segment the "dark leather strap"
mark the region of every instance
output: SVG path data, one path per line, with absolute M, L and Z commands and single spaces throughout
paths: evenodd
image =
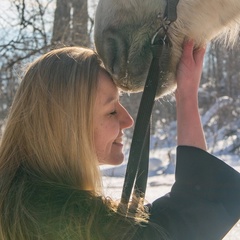
M 134 131 L 132 141 L 129 157 L 122 194 L 121 203 L 126 204 L 128 203 L 130 198 L 134 182 L 136 180 L 135 190 L 134 193 L 137 197 L 139 196 L 143 197 L 145 192 L 146 186 L 146 181 L 148 173 L 149 144 L 150 130 L 150 120 L 155 98 L 160 76 L 165 77 L 162 75 L 165 75 L 164 71 L 160 71 L 160 69 L 167 69 L 163 65 L 166 61 L 168 64 L 168 59 L 165 57 L 169 55 L 169 50 L 167 46 L 164 41 L 160 41 L 158 45 L 154 45 L 151 47 L 153 56 L 147 79 L 141 100 L 138 112 Z
M 164 17 L 165 17 L 167 21 L 172 22 L 174 22 L 177 18 L 177 7 L 179 0 L 167 0 L 167 5 L 165 9 L 165 12 Z
M 132 191 L 134 183 L 135 182 L 133 197 L 134 200 L 144 198 L 147 184 L 148 173 L 149 155 L 150 131 L 150 122 L 152 110 L 153 108 L 159 81 L 160 78 L 164 78 L 167 72 L 170 55 L 170 47 L 171 45 L 166 35 L 161 36 L 159 31 L 154 37 L 151 47 L 152 55 L 153 56 L 141 100 L 138 112 L 130 150 L 129 158 L 125 177 L 121 199 L 121 204 L 128 204 Z M 166 20 L 171 22 L 176 20 L 176 8 L 179 0 L 169 0 L 165 12 Z

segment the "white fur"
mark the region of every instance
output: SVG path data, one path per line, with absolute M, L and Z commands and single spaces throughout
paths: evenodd
M 127 90 L 137 91 L 142 90 L 151 59 L 150 55 L 147 51 L 150 40 L 156 30 L 163 23 L 163 15 L 166 4 L 166 0 L 100 0 L 96 13 L 95 26 L 95 45 L 107 68 L 119 86 Z M 158 90 L 158 95 L 162 96 L 175 88 L 175 72 L 182 50 L 182 44 L 185 38 L 195 39 L 196 47 L 204 45 L 212 40 L 219 40 L 226 45 L 233 45 L 238 38 L 240 29 L 240 0 L 179 0 L 177 8 L 177 20 L 169 26 L 168 35 L 172 43 L 171 55 L 171 59 L 169 63 L 169 72 L 167 77 Z

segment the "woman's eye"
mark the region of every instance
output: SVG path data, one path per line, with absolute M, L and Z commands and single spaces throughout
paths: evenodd
M 115 110 L 111 112 L 110 115 L 116 115 L 117 113 L 117 111 Z

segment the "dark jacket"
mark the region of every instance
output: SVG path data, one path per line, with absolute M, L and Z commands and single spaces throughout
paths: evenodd
M 28 237 L 22 239 L 42 239 L 47 240 L 85 239 L 85 229 L 91 222 L 91 239 L 107 240 L 120 239 L 125 239 L 124 232 L 130 238 L 137 240 L 162 240 L 162 230 L 168 233 L 170 240 L 221 240 L 238 220 L 240 216 L 240 174 L 222 161 L 200 149 L 192 147 L 186 147 L 180 146 L 177 151 L 176 181 L 173 186 L 170 193 L 158 199 L 151 204 L 150 209 L 150 223 L 141 226 L 137 225 L 134 229 L 128 227 L 129 223 L 124 217 L 119 218 L 119 215 L 109 210 L 109 209 L 102 198 L 94 196 L 89 192 L 80 190 L 54 182 L 49 182 L 24 168 L 20 169 L 13 183 L 12 191 L 9 192 L 11 198 L 16 199 L 13 204 L 12 208 L 8 209 L 10 216 L 14 217 L 14 213 L 19 200 L 18 189 L 22 188 L 25 189 L 21 196 L 22 206 L 24 206 L 21 220 L 28 230 Z M 109 229 L 115 229 L 110 232 Z
M 150 221 L 165 229 L 169 235 L 169 239 L 174 240 L 221 240 L 240 218 L 240 174 L 222 161 L 208 153 L 196 147 L 178 146 L 177 151 L 176 180 L 172 188 L 170 193 L 154 201 L 150 207 Z M 140 238 L 152 240 L 159 239 L 156 232 L 152 231 L 150 227 L 144 227 Z

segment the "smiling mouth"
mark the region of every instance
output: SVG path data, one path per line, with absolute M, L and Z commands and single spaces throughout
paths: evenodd
M 122 149 L 123 148 L 123 144 L 121 143 L 113 142 L 113 146 L 117 147 Z
M 116 139 L 113 143 L 114 144 L 123 145 L 122 140 L 122 138 L 120 138 Z

